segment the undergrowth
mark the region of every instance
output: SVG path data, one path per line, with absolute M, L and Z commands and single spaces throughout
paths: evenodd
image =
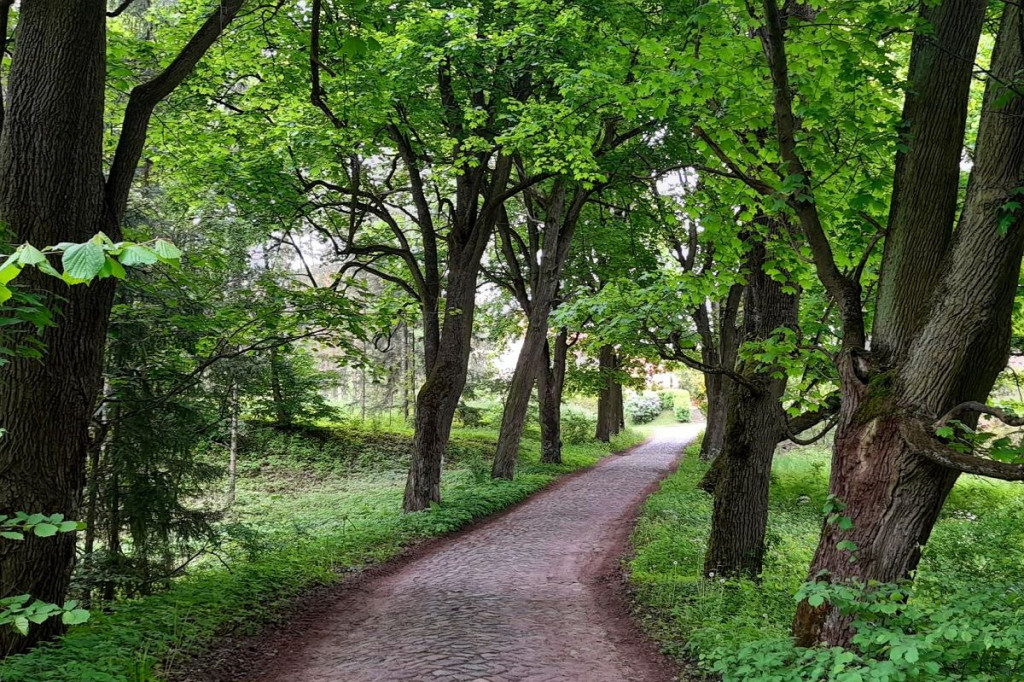
M 449 533 L 522 500 L 563 474 L 591 465 L 611 451 L 626 449 L 643 439 L 637 432 L 624 432 L 610 444 L 592 443 L 565 446 L 562 466 L 539 464 L 539 442 L 524 439 L 519 470 L 514 481 L 495 481 L 489 477 L 489 462 L 497 435 L 492 429 L 456 430 L 442 486 L 444 503 L 423 513 L 404 515 L 399 512 L 404 484 L 402 463 L 407 460 L 410 441 L 407 433 L 350 432 L 329 426 L 286 434 L 263 433 L 246 444 L 235 506 L 225 524 L 226 543 L 213 558 L 160 594 L 118 603 L 109 613 L 95 613 L 87 624 L 74 628 L 63 639 L 0 663 L 0 682 L 135 682 L 153 680 L 210 644 L 216 637 L 250 634 L 275 619 L 289 601 L 312 586 L 334 583 L 355 569 L 393 557 L 402 549 L 424 539 Z
M 859 622 L 855 649 L 797 648 L 790 643 L 789 628 L 817 541 L 827 489 L 829 454 L 823 449 L 800 449 L 778 456 L 773 466 L 767 556 L 760 581 L 703 578 L 702 563 L 710 525 L 712 498 L 695 487 L 707 467 L 698 460 L 694 445 L 679 468 L 648 501 L 632 538 L 636 553 L 628 566 L 644 623 L 669 654 L 694 662 L 699 674 L 739 682 L 788 682 L 801 680 L 876 681 L 881 682 L 959 680 L 975 682 L 1024 679 L 1024 584 L 1019 577 L 1024 555 L 1024 492 L 1016 485 L 964 476 L 953 490 L 925 552 L 913 586 L 877 586 L 869 592 L 848 587 L 832 589 L 826 597 L 847 609 Z

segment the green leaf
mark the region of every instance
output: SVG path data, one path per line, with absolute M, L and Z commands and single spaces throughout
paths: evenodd
M 63 521 L 59 526 L 59 532 L 68 532 L 80 530 L 79 526 L 80 526 L 79 522 L 75 521 Z
M 17 265 L 12 263 L 0 269 L 0 285 L 5 285 L 15 278 L 21 272 L 21 268 Z
M 22 635 L 27 635 L 29 630 L 29 620 L 23 616 L 19 616 L 14 619 L 13 624 L 14 628 Z
M 20 532 L 8 531 L 0 531 L 0 537 L 10 540 L 17 540 L 19 541 L 24 539 L 24 535 Z
M 54 535 L 58 532 L 58 526 L 48 523 L 41 523 L 34 526 L 33 530 L 36 536 L 41 537 L 50 537 Z
M 182 251 L 169 241 L 159 239 L 155 242 L 153 251 L 163 260 L 173 262 L 177 262 L 182 257 Z
M 85 622 L 89 619 L 90 615 L 89 611 L 82 609 L 74 609 L 63 613 L 61 618 L 63 623 L 67 625 L 77 625 Z
M 157 254 L 149 248 L 139 245 L 130 245 L 125 247 L 119 257 L 120 263 L 125 266 L 134 266 L 155 264 L 159 260 Z
M 84 282 L 89 281 L 96 277 L 103 267 L 107 258 L 101 245 L 91 242 L 76 244 L 68 248 L 63 254 L 62 261 L 65 277 Z
M 40 263 L 47 262 L 46 256 L 39 250 L 30 244 L 23 244 L 18 250 L 18 263 L 21 265 L 39 265 Z

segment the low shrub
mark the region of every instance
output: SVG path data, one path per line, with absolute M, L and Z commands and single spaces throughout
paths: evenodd
M 692 417 L 691 410 L 692 403 L 690 393 L 685 390 L 676 390 L 673 393 L 674 417 L 679 422 L 690 422 Z
M 650 393 L 637 395 L 626 401 L 624 408 L 632 423 L 637 424 L 645 424 L 651 422 L 659 416 L 662 410 L 660 398 L 656 394 Z
M 662 412 L 663 411 L 672 410 L 674 407 L 674 390 L 662 390 L 657 392 Z
M 570 406 L 563 406 L 561 413 L 561 435 L 563 444 L 580 444 L 589 442 L 595 439 L 596 427 L 596 415 L 581 408 Z

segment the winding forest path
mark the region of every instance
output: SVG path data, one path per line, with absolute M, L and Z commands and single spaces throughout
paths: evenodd
M 699 425 L 662 426 L 648 442 L 539 493 L 507 513 L 447 541 L 393 573 L 367 582 L 301 625 L 297 641 L 287 643 L 256 679 L 265 682 L 349 682 L 415 680 L 513 682 L 572 681 L 597 682 L 663 682 L 673 678 L 673 670 L 632 625 L 621 595 L 618 566 L 640 504 L 677 461 L 683 449 L 699 433 Z

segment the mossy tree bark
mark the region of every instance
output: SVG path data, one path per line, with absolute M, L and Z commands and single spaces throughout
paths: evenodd
M 1002 209 L 1024 183 L 1024 98 L 1006 89 L 1023 67 L 1019 5 L 1005 3 L 991 62 L 967 192 L 957 219 L 960 164 L 975 57 L 988 3 L 983 0 L 950 0 L 920 7 L 923 28 L 913 38 L 905 111 L 906 145 L 898 155 L 871 346 L 868 351 L 860 286 L 837 267 L 814 201 L 810 175 L 800 159 L 785 47 L 785 24 L 775 0 L 764 0 L 765 25 L 760 35 L 773 78 L 776 133 L 786 172 L 809 182 L 787 198 L 809 243 L 819 278 L 837 302 L 842 324 L 843 348 L 838 360 L 843 404 L 833 453 L 830 493 L 843 505 L 850 524 L 825 523 L 810 573 L 811 580 L 889 582 L 910 577 L 952 485 L 961 471 L 1024 481 L 1024 468 L 949 450 L 933 433 L 945 414 L 985 400 L 1008 357 L 1012 308 L 1024 249 L 1024 223 L 1020 213 Z M 850 622 L 827 603 L 816 608 L 800 603 L 793 625 L 798 644 L 848 644 L 853 633 Z

